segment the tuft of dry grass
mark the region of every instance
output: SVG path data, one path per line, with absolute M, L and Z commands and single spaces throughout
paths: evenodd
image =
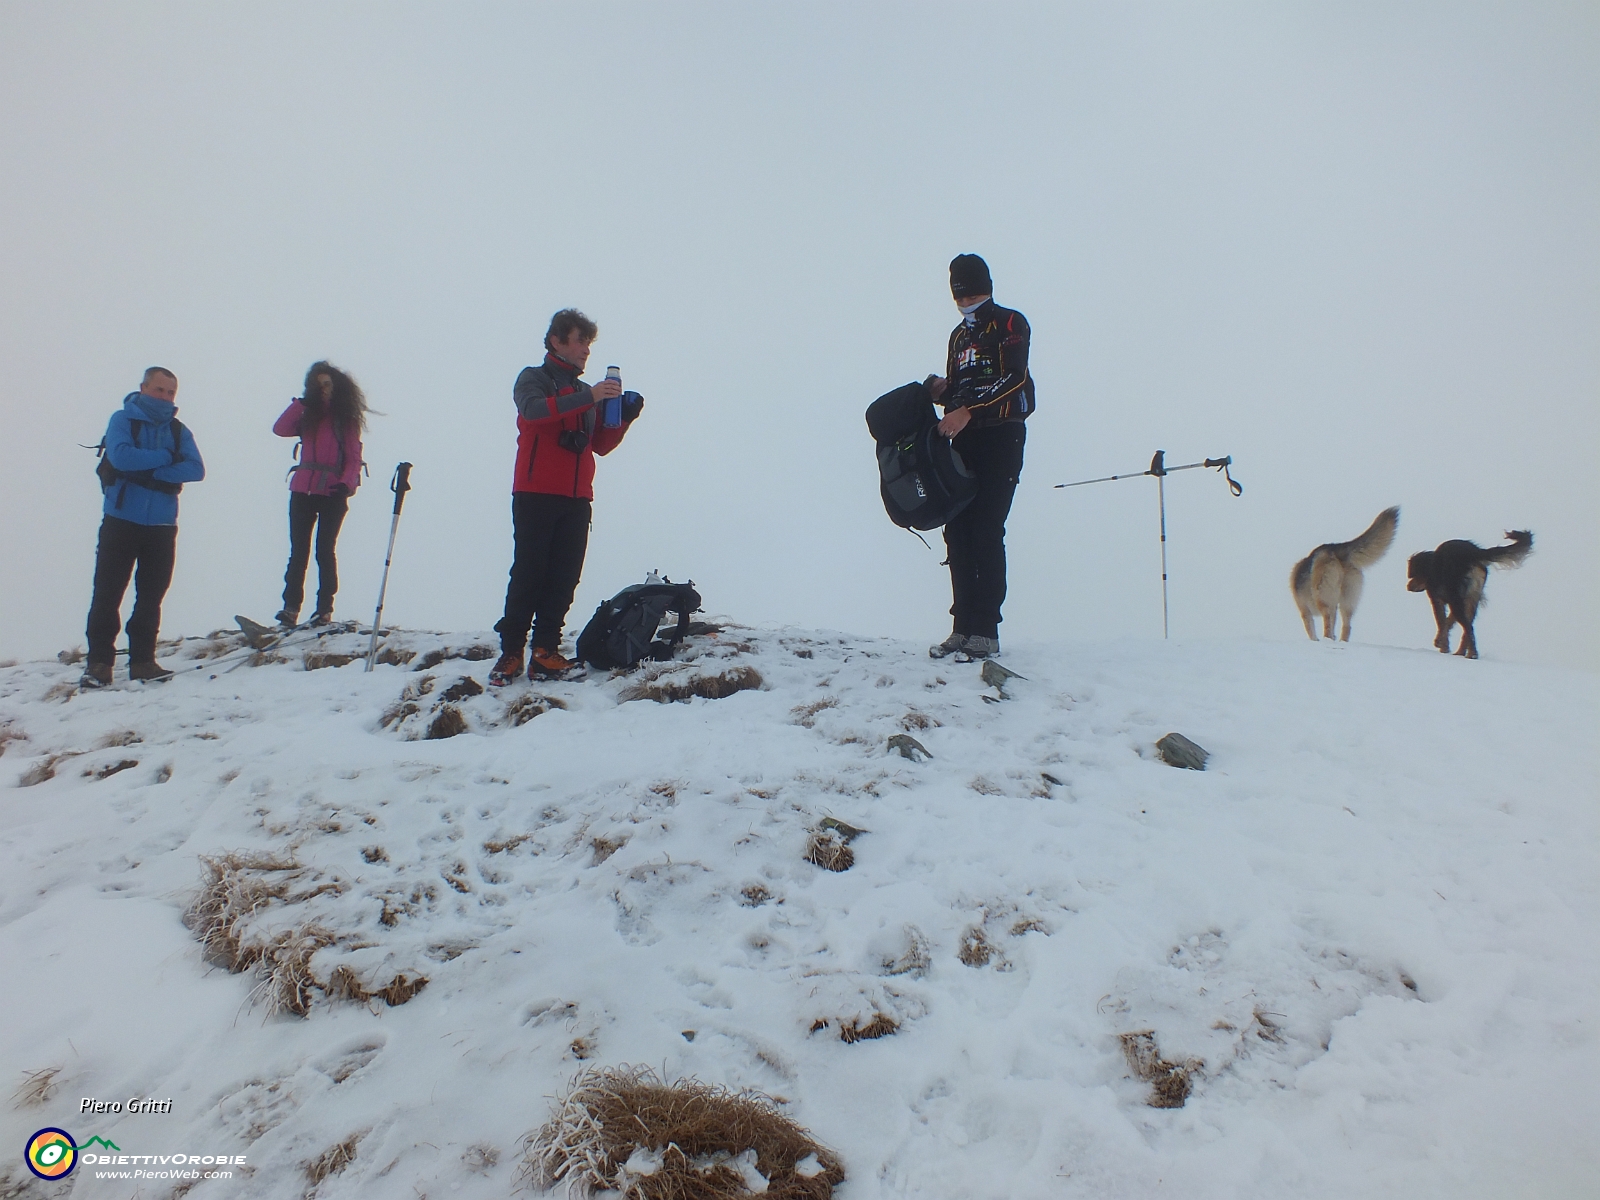
M 250 997 L 265 1004 L 270 1015 L 285 1011 L 301 1017 L 308 1016 L 318 991 L 330 999 L 383 1000 L 392 1005 L 404 1004 L 426 986 L 426 977 L 401 973 L 377 989 L 366 988 L 350 969 L 341 966 L 326 980 L 319 978 L 311 966 L 316 953 L 340 942 L 334 932 L 310 921 L 267 935 L 252 923 L 269 906 L 296 904 L 329 892 L 342 893 L 345 883 L 328 881 L 298 893 L 290 891 L 304 871 L 297 863 L 265 854 L 239 852 L 201 858 L 206 878 L 182 917 L 202 945 L 204 958 L 234 973 L 255 970 L 259 977 Z M 382 919 L 386 925 L 399 921 L 386 900 Z
M 846 1175 L 840 1159 L 780 1111 L 772 1098 L 756 1091 L 733 1091 L 692 1079 L 664 1083 L 650 1068 L 626 1066 L 591 1068 L 576 1077 L 545 1127 L 523 1139 L 522 1183 L 549 1190 L 564 1182 L 570 1196 L 611 1190 L 627 1200 L 740 1200 L 761 1189 L 771 1200 L 826 1200 Z
M 838 707 L 840 701 L 836 698 L 830 697 L 806 705 L 798 706 L 790 711 L 796 723 L 805 728 L 813 728 L 818 715 L 825 710 Z
M 566 709 L 567 705 L 563 700 L 555 697 L 524 693 L 506 705 L 504 717 L 513 727 L 518 727 L 553 709 Z
M 452 704 L 446 703 L 441 706 L 430 723 L 425 735 L 425 740 L 439 740 L 455 737 L 468 731 L 468 723 L 459 708 Z
M 962 963 L 970 967 L 979 968 L 989 965 L 998 952 L 996 948 L 987 938 L 982 926 L 971 926 L 962 934 L 957 956 Z
M 103 780 L 122 771 L 139 766 L 139 760 L 123 759 L 113 764 L 109 764 L 97 769 L 92 769 L 85 770 L 84 775 L 91 775 L 97 780 Z
M 373 989 L 367 988 L 353 969 L 342 964 L 332 972 L 324 989 L 331 999 L 344 999 L 360 1003 L 369 1003 L 374 1000 L 382 1000 L 391 1007 L 403 1005 L 422 991 L 429 981 L 425 976 L 399 973 L 383 986 Z
M 262 946 L 244 944 L 242 926 L 272 902 L 286 897 L 298 864 L 267 855 L 244 852 L 202 857 L 200 861 L 207 878 L 183 915 L 184 922 L 200 941 L 206 958 L 236 974 L 255 966 L 262 956 Z
M 58 1077 L 63 1068 L 54 1066 L 31 1071 L 23 1071 L 23 1081 L 12 1096 L 15 1108 L 40 1107 L 47 1103 L 53 1096 L 58 1085 Z
M 358 654 L 351 654 L 330 652 L 308 651 L 303 655 L 303 662 L 304 670 L 309 671 L 327 668 L 343 667 L 363 656 Z
M 416 651 L 397 646 L 386 646 L 378 651 L 375 660 L 376 664 L 403 666 L 416 657 Z
M 888 975 L 909 975 L 919 978 L 925 975 L 931 965 L 930 945 L 925 935 L 914 926 L 907 925 L 906 930 L 907 947 L 898 957 L 883 961 L 883 974 Z
M 498 648 L 491 644 L 480 643 L 465 648 L 438 648 L 424 653 L 413 669 L 418 671 L 429 670 L 450 659 L 458 659 L 468 661 L 481 661 L 494 658 L 499 654 Z
M 457 681 L 441 693 L 441 700 L 448 702 L 456 702 L 482 694 L 485 688 L 474 679 L 468 676 L 460 676 Z
M 262 977 L 253 993 L 265 1001 L 269 1016 L 284 1011 L 303 1017 L 310 1013 L 314 991 L 328 989 L 312 974 L 311 961 L 316 952 L 336 942 L 335 936 L 323 927 L 313 924 L 294 929 L 282 931 L 271 939 L 259 952 L 259 965 Z
M 86 656 L 83 648 L 77 645 L 57 653 L 58 661 L 65 665 L 72 666 L 82 662 Z
M 502 838 L 486 840 L 483 844 L 483 849 L 488 853 L 492 854 L 513 851 L 526 841 L 532 840 L 534 835 L 530 833 L 519 833 Z
M 380 718 L 380 727 L 386 729 L 393 725 L 401 723 L 411 716 L 420 711 L 420 705 L 414 701 L 402 700 L 392 705 L 384 711 Z
M 764 885 L 757 883 L 744 886 L 741 890 L 741 905 L 745 907 L 758 907 L 773 897 L 771 893 Z
M 1203 1067 L 1203 1063 L 1193 1059 L 1178 1063 L 1167 1060 L 1161 1055 L 1153 1029 L 1119 1034 L 1119 1040 L 1130 1068 L 1137 1077 L 1151 1083 L 1151 1091 L 1146 1103 L 1152 1108 L 1177 1108 L 1183 1106 L 1192 1089 L 1192 1076 Z
M 854 851 L 830 830 L 812 833 L 804 856 L 805 860 L 830 871 L 842 872 L 851 868 L 855 861 Z
M 612 856 L 627 843 L 627 837 L 611 838 L 596 835 L 591 841 L 591 846 L 594 852 L 593 865 L 599 865 Z
M 759 672 L 749 665 L 727 669 L 719 674 L 669 675 L 635 684 L 623 690 L 618 697 L 619 703 L 647 699 L 662 703 L 674 702 L 699 697 L 710 699 L 726 698 L 740 691 L 762 688 L 764 681 Z
M 74 752 L 69 752 L 50 755 L 23 773 L 18 780 L 18 787 L 32 787 L 55 778 L 57 767 L 66 760 L 78 755 Z
M 27 740 L 27 735 L 17 728 L 10 722 L 0 725 L 0 757 L 4 754 L 8 744 L 14 741 L 20 742 Z
M 840 1040 L 848 1044 L 864 1040 L 871 1040 L 895 1034 L 899 1027 L 899 1023 L 886 1014 L 875 1012 L 870 1020 L 862 1024 L 859 1019 L 854 1017 L 849 1022 L 840 1022 Z
M 304 1165 L 304 1172 L 313 1189 L 331 1176 L 341 1173 L 355 1160 L 359 1143 L 367 1131 L 352 1134 L 343 1141 L 330 1147 L 314 1160 Z

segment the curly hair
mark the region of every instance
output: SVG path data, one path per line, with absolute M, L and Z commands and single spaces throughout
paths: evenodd
M 363 391 L 351 376 L 324 360 L 318 360 L 307 372 L 304 383 L 303 402 L 306 412 L 303 430 L 308 433 L 330 416 L 336 429 L 342 431 L 354 425 L 358 430 L 365 431 L 368 407 Z M 316 378 L 325 374 L 332 380 L 333 388 L 331 401 L 325 406 Z
M 597 324 L 577 309 L 569 308 L 558 311 L 553 315 L 545 339 L 546 350 L 553 350 L 556 343 L 566 341 L 574 332 L 579 333 L 586 342 L 593 342 L 597 335 L 598 329 Z

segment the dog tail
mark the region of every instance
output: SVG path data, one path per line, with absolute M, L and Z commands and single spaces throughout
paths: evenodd
M 1506 532 L 1505 537 L 1511 541 L 1510 545 L 1483 550 L 1479 560 L 1488 565 L 1514 568 L 1521 565 L 1533 549 L 1533 536 L 1530 531 L 1520 530 Z
M 1377 562 L 1389 549 L 1396 534 L 1400 510 L 1399 506 L 1392 506 L 1382 511 L 1363 533 L 1345 545 L 1345 555 L 1349 563 L 1358 568 L 1365 568 Z

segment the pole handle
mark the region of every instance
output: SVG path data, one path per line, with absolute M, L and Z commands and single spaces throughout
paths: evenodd
M 1242 495 L 1242 484 L 1232 478 L 1229 468 L 1232 462 L 1231 455 L 1215 459 L 1208 458 L 1203 462 L 1204 467 L 1222 470 L 1233 496 L 1238 497 Z
M 393 514 L 398 516 L 402 509 L 405 493 L 410 490 L 409 477 L 413 464 L 406 462 L 402 462 L 397 465 L 390 486 L 395 495 Z

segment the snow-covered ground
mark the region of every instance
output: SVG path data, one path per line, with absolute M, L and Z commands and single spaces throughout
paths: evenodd
M 163 656 L 181 672 L 170 684 L 76 694 L 77 668 L 49 661 L 1 668 L 0 1062 L 5 1069 L 0 1196 L 162 1197 L 185 1193 L 171 1181 L 98 1179 L 87 1164 L 63 1184 L 35 1184 L 16 1149 L 45 1125 L 137 1155 L 245 1155 L 233 1178 L 198 1182 L 189 1197 L 302 1197 L 309 1163 L 354 1136 L 354 1157 L 314 1189 L 318 1197 L 505 1197 L 513 1191 L 520 1141 L 584 1065 L 630 1063 L 769 1093 L 846 1162 L 842 1197 L 1579 1197 L 1600 1193 L 1594 1093 L 1600 1075 L 1596 752 L 1600 683 L 1593 675 L 1356 644 L 1007 645 L 1005 699 L 970 665 L 931 662 L 920 643 L 732 625 L 694 640 L 660 682 L 754 668 L 760 687 L 672 704 L 624 698 L 644 674 L 479 693 L 488 660 L 421 655 L 488 645 L 483 635 L 394 634 L 389 665 L 307 668 L 300 654 L 253 667 L 231 638 L 189 640 Z M 293 1015 L 261 967 L 236 974 L 206 961 L 191 908 L 208 879 L 236 905 L 212 952 L 309 959 L 308 1015 Z M 805 858 L 826 817 L 856 828 L 849 870 L 829 871 Z M 1152 744 L 1175 730 L 1212 752 L 1203 774 L 1165 766 Z M 172 1099 L 170 1113 L 81 1114 L 81 1100 Z M 1155 1108 L 1138 1061 L 1170 1092 L 1191 1088 L 1182 1107 Z M 422 737 L 449 704 L 467 728 L 448 740 Z M 887 743 L 906 732 L 933 756 L 908 760 Z M 318 654 L 365 648 L 352 633 L 315 642 Z

